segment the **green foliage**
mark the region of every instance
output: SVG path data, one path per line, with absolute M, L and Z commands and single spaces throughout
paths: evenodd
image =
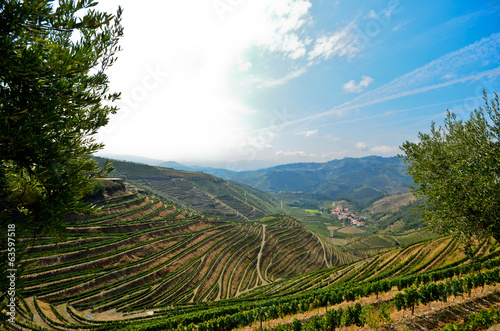
M 115 53 L 119 50 L 118 41 L 122 34 L 121 9 L 114 15 L 91 10 L 97 3 L 93 0 L 71 1 L 60 1 L 56 10 L 52 1 L 39 0 L 27 1 L 5 0 L 0 2 L 0 216 L 2 234 L 8 223 L 16 225 L 16 237 L 29 233 L 34 236 L 47 233 L 58 238 L 63 228 L 61 218 L 71 214 L 91 211 L 91 206 L 81 200 L 93 188 L 92 179 L 100 175 L 99 168 L 89 156 L 103 146 L 96 142 L 94 136 L 100 128 L 108 123 L 108 116 L 117 110 L 113 103 L 120 95 L 108 92 L 108 78 L 104 71 L 116 61 Z M 2 276 L 0 302 L 4 297 L 5 277 Z M 0 241 L 0 250 L 5 250 L 5 236 Z M 5 273 L 3 262 L 0 274 Z M 6 260 L 2 253 L 0 259 Z
M 396 158 L 386 158 L 370 156 L 358 159 L 348 158 L 322 163 L 301 163 L 284 165 L 255 171 L 237 172 L 227 173 L 225 177 L 245 183 L 266 191 L 281 192 L 303 192 L 294 194 L 287 200 L 294 200 L 298 197 L 309 198 L 316 200 L 338 200 L 342 197 L 350 197 L 356 200 L 363 201 L 381 197 L 388 193 L 406 192 L 406 185 L 411 183 L 411 177 L 404 174 L 404 167 L 401 161 Z
M 388 309 L 388 305 L 384 303 L 380 307 L 378 318 L 378 320 L 382 323 L 391 323 L 393 322 L 391 318 L 390 317 L 390 313 Z
M 473 313 L 468 316 L 465 320 L 463 324 L 457 322 L 448 324 L 440 330 L 447 331 L 469 331 L 476 330 L 485 329 L 495 324 L 500 323 L 500 309 L 496 307 L 492 307 L 488 309 L 482 309 L 477 313 Z
M 410 203 L 408 205 L 401 207 L 400 211 L 389 213 L 390 212 L 377 213 L 372 216 L 377 222 L 377 228 L 381 230 L 385 230 L 386 229 L 398 221 L 401 220 L 404 224 L 399 231 L 406 231 L 425 227 L 425 223 L 422 219 L 421 212 L 419 206 L 423 205 L 423 200 L 418 200 L 418 201 Z
M 112 160 L 114 169 L 113 176 L 126 177 L 127 181 L 153 194 L 184 208 L 225 219 L 245 221 L 259 219 L 265 216 L 276 212 L 277 204 L 269 194 L 239 183 L 229 182 L 211 175 L 198 172 L 183 171 L 145 165 L 137 163 Z M 104 167 L 107 160 L 99 157 L 95 157 L 96 162 Z
M 415 184 L 412 188 L 416 195 L 426 199 L 423 217 L 434 228 L 442 233 L 451 234 L 463 239 L 468 239 L 474 236 L 492 236 L 496 239 L 500 240 L 500 221 L 498 217 L 500 210 L 500 149 L 500 101 L 497 94 L 489 103 L 485 92 L 484 98 L 485 106 L 471 112 L 469 119 L 465 121 L 457 118 L 456 114 L 448 111 L 444 120 L 444 125 L 437 128 L 433 122 L 430 133 L 419 133 L 419 142 L 415 143 L 407 141 L 401 147 L 405 154 L 403 157 L 408 169 L 408 173 L 413 177 Z
M 81 198 L 93 188 L 91 179 L 99 175 L 97 165 L 89 156 L 101 148 L 102 144 L 96 143 L 94 136 L 101 127 L 107 124 L 109 115 L 117 110 L 111 103 L 119 97 L 119 93 L 109 93 L 106 70 L 116 60 L 115 53 L 119 50 L 118 41 L 122 33 L 120 8 L 115 16 L 88 9 L 96 5 L 96 1 L 63 1 L 55 11 L 51 2 L 38 0 L 34 1 L 3 1 L 0 6 L 0 52 L 2 56 L 0 60 L 0 119 L 2 123 L 0 131 L 0 195 L 2 203 L 1 210 L 3 220 L 19 224 L 19 230 L 28 230 L 34 233 L 51 232 L 55 235 L 60 230 L 59 221 L 62 216 L 89 210 L 89 205 L 82 203 Z M 80 36 L 76 42 L 74 36 Z
M 362 308 L 361 315 L 361 319 L 363 323 L 369 326 L 373 329 L 377 329 L 379 322 L 379 320 L 374 307 L 370 305 L 367 305 Z
M 302 325 L 301 321 L 296 318 L 294 318 L 292 326 L 292 330 L 295 331 L 301 331 L 302 329 Z

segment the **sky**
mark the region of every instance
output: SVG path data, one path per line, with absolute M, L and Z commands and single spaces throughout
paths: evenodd
M 417 141 L 418 132 L 428 132 L 432 121 L 440 124 L 447 109 L 454 111 L 460 118 L 467 119 L 471 110 L 482 105 L 483 89 L 489 93 L 500 92 L 500 3 L 496 0 L 463 1 L 459 0 L 332 0 L 207 0 L 159 1 L 105 0 L 96 7 L 100 10 L 114 13 L 119 5 L 123 8 L 124 35 L 117 61 L 108 71 L 111 91 L 121 91 L 120 109 L 100 131 L 96 139 L 106 145 L 98 155 L 108 156 L 131 155 L 160 160 L 217 167 L 238 171 L 296 162 L 324 162 L 335 159 L 373 155 L 394 156 L 401 152 L 399 148 L 404 141 Z

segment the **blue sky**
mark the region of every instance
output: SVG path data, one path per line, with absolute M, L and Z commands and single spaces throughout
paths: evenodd
M 111 88 L 122 92 L 121 109 L 100 132 L 98 139 L 106 144 L 100 155 L 134 155 L 189 164 L 200 164 L 240 170 L 294 162 L 322 162 L 334 159 L 372 155 L 393 156 L 400 152 L 398 148 L 405 140 L 415 141 L 419 131 L 429 131 L 431 120 L 440 123 L 446 109 L 454 110 L 461 118 L 467 118 L 470 111 L 482 104 L 482 90 L 500 93 L 500 4 L 496 1 L 361 0 L 357 1 L 258 0 L 124 1 L 107 0 L 99 5 L 102 10 L 113 11 L 120 4 L 124 9 L 124 35 L 118 61 L 109 72 Z

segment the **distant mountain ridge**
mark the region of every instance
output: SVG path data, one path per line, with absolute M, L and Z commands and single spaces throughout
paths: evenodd
M 368 156 L 361 158 L 347 158 L 321 163 L 297 163 L 282 165 L 255 171 L 233 172 L 227 172 L 223 178 L 241 182 L 265 191 L 278 192 L 298 192 L 318 195 L 328 199 L 334 199 L 345 196 L 360 200 L 383 195 L 390 195 L 408 192 L 408 186 L 413 183 L 411 176 L 406 174 L 406 167 L 403 161 L 397 157 Z
M 359 201 L 367 201 L 385 196 L 408 192 L 408 186 L 413 183 L 412 177 L 406 174 L 406 167 L 402 159 L 395 157 L 370 156 L 359 158 L 347 158 L 320 163 L 314 162 L 294 163 L 276 166 L 258 170 L 237 172 L 229 170 L 210 167 L 196 166 L 186 166 L 173 161 L 160 163 L 160 167 L 164 167 L 179 170 L 210 174 L 228 180 L 242 183 L 263 191 L 281 193 L 294 193 L 290 198 L 310 198 L 322 200 L 333 200 L 341 198 L 348 198 Z

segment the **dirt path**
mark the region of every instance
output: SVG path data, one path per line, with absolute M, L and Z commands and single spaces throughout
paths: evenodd
M 266 230 L 266 226 L 265 224 L 261 225 L 263 226 L 262 240 L 260 250 L 258 254 L 257 261 L 257 271 L 258 275 L 261 280 L 263 285 L 267 285 L 268 283 L 269 282 L 265 281 L 261 273 L 261 266 L 260 268 L 262 253 L 263 255 L 263 251 L 265 244 L 265 239 L 266 235 L 265 230 Z
M 322 247 L 323 251 L 324 260 L 327 267 L 328 268 L 332 267 L 331 266 L 328 262 L 327 255 L 327 251 L 325 246 L 323 242 L 319 236 L 315 233 L 314 233 Z
M 30 298 L 26 298 L 25 300 L 31 311 L 32 313 L 33 311 L 33 323 L 44 328 L 50 329 L 54 329 L 49 325 L 44 321 L 44 320 L 39 314 L 35 306 L 34 302 L 33 297 L 28 297 Z

